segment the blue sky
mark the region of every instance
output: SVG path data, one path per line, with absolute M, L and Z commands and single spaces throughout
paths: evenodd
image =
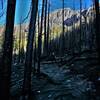
M 15 24 L 17 24 L 21 21 L 19 20 L 23 20 L 27 15 L 30 9 L 31 1 L 32 0 L 15 0 L 17 1 L 16 4 L 16 9 L 15 20 Z M 62 0 L 50 0 L 51 10 L 52 11 L 57 10 L 55 9 L 60 9 L 62 6 Z M 5 13 L 3 17 L 0 17 L 0 24 L 4 24 L 5 22 L 6 16 L 5 18 L 6 14 L 7 0 L 2 0 L 4 1 L 3 5 L 3 9 L 2 10 L 1 0 L 0 1 L 0 16 L 3 12 L 4 9 L 5 11 Z M 75 9 L 79 9 L 80 5 L 79 1 L 81 0 L 78 0 L 65 0 L 65 8 L 69 7 L 72 8 L 73 8 L 73 1 L 74 1 L 75 5 Z M 93 0 L 84 0 L 82 1 L 83 5 L 83 8 L 87 7 L 87 8 L 93 3 L 91 1 Z M 41 8 L 42 0 L 38 0 L 40 1 L 39 4 L 39 8 L 41 12 Z

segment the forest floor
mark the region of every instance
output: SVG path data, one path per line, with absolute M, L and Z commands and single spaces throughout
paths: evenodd
M 98 66 L 97 61 L 97 54 L 95 53 L 91 54 L 87 53 L 89 54 L 84 53 L 79 57 L 75 57 L 74 60 L 70 60 L 74 62 L 65 63 L 68 61 L 68 57 L 64 59 L 66 59 L 66 61 L 64 61 L 64 64 L 60 65 L 60 67 L 58 63 L 44 63 L 47 61 L 43 61 L 41 64 L 41 74 L 38 78 L 36 75 L 32 74 L 32 90 L 34 91 L 36 100 L 93 100 L 91 99 L 90 99 L 90 95 L 91 95 L 89 91 L 91 91 L 92 87 L 91 87 L 92 82 L 89 81 L 87 77 L 87 72 L 89 76 L 89 72 L 90 68 L 94 68 Z M 11 88 L 11 92 L 13 99 L 11 100 L 20 100 L 17 98 L 19 98 L 22 87 L 23 81 L 23 65 L 14 65 L 14 66 L 12 69 L 12 75 Z M 69 56 L 69 60 L 70 58 L 72 56 Z M 89 70 L 87 70 L 88 68 Z M 73 69 L 75 70 L 72 70 Z

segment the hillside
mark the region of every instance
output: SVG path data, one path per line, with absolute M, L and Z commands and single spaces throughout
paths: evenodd
M 75 20 L 75 23 L 78 23 L 80 19 L 80 11 L 76 10 L 73 10 L 69 8 L 65 8 L 64 11 L 64 24 L 65 26 L 69 26 L 72 25 L 71 21 Z M 50 22 L 50 29 L 55 26 L 62 26 L 62 9 L 58 9 L 56 10 L 51 13 L 50 14 L 50 20 L 49 18 Z M 90 19 L 92 14 L 94 14 L 93 8 L 91 7 L 87 9 L 83 9 L 81 13 L 83 13 L 81 15 L 84 23 L 85 20 L 84 19 L 85 15 L 89 21 L 89 19 Z M 27 32 L 28 30 L 28 25 L 30 24 L 26 23 L 24 24 L 22 24 L 21 27 L 23 32 Z M 14 32 L 14 33 L 18 33 L 20 29 L 20 25 L 15 25 Z M 4 29 L 4 26 L 0 26 L 0 34 L 3 33 Z

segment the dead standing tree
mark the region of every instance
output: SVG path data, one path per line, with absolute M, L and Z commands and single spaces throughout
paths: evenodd
M 82 0 L 80 0 L 80 27 L 79 40 L 79 55 L 81 53 L 82 49 L 82 14 L 81 16 L 82 10 Z
M 23 91 L 23 100 L 27 100 L 25 98 L 26 93 L 27 95 L 28 100 L 31 100 L 31 76 L 32 62 L 33 48 L 33 44 L 35 33 L 35 29 L 36 19 L 38 4 L 38 0 L 32 0 L 32 6 L 31 17 L 29 27 L 28 41 L 27 45 L 26 56 L 25 61 L 24 76 L 23 89 L 22 93 Z
M 13 38 L 14 22 L 15 12 L 16 0 L 8 0 L 7 4 L 7 8 L 6 23 L 5 36 L 4 40 L 3 49 L 2 61 L 0 65 L 0 99 L 3 100 L 9 100 L 10 98 L 10 85 L 11 73 L 12 59 L 13 43 Z
M 43 20 L 44 8 L 44 4 L 45 0 L 42 0 L 42 6 L 41 19 L 40 30 L 38 34 L 38 65 L 37 72 L 40 73 L 40 66 L 41 54 L 42 42 L 42 30 L 43 26 L 42 28 Z
M 47 36 L 47 1 L 49 0 L 45 0 L 45 7 L 44 20 L 44 54 L 47 54 L 46 48 Z
M 46 39 L 47 37 L 46 41 L 47 39 L 46 43 L 47 51 L 47 55 L 51 54 L 50 53 L 49 46 L 49 40 L 50 36 L 49 38 L 50 34 L 50 31 L 49 33 L 50 27 L 49 23 L 50 21 L 50 0 L 48 0 L 48 11 L 47 18 L 48 16 L 47 21 L 48 19 L 47 24 L 47 35 Z
M 99 63 L 100 61 L 100 18 L 99 5 L 99 0 L 94 0 L 96 13 L 96 24 L 95 22 L 96 26 L 95 24 L 96 32 L 96 39 L 97 45 L 97 49 L 99 56 Z
M 64 10 L 64 0 L 62 0 L 62 42 L 61 47 L 63 55 L 64 53 L 65 49 L 64 51 L 65 47 L 65 40 L 64 33 L 65 35 L 64 26 L 64 15 L 65 17 Z

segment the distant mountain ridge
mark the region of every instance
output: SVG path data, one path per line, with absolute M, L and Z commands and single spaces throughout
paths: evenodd
M 76 24 L 80 19 L 80 11 L 78 10 L 73 10 L 70 8 L 65 8 L 64 11 L 64 25 L 66 26 L 70 26 L 72 23 L 73 22 L 75 21 Z M 57 26 L 55 25 L 59 26 L 57 25 L 62 26 L 62 9 L 58 9 L 56 10 L 51 13 L 50 14 L 50 20 L 49 18 L 50 22 L 50 28 L 53 26 Z M 91 7 L 87 9 L 83 9 L 81 12 L 81 16 L 84 23 L 84 17 L 88 17 L 86 18 L 89 19 L 95 15 L 93 8 L 94 7 Z M 28 29 L 29 23 L 26 23 L 21 25 L 23 33 L 24 32 L 28 32 Z M 19 33 L 20 27 L 20 25 L 15 25 L 14 32 L 15 33 Z M 2 26 L 0 26 L 0 34 L 4 32 L 4 27 Z
M 64 11 L 64 22 L 66 22 L 65 24 L 66 26 L 67 24 L 67 22 L 65 21 L 67 21 L 69 18 L 71 22 L 71 19 L 73 23 L 74 21 L 75 20 L 78 20 L 76 21 L 74 22 L 78 22 L 77 21 L 80 20 L 80 11 L 78 10 L 73 10 L 69 8 L 65 8 Z M 50 24 L 57 25 L 62 25 L 62 15 L 63 17 L 62 13 L 62 9 L 57 10 L 55 11 L 50 14 Z M 83 20 L 84 17 L 91 18 L 89 17 L 94 16 L 95 12 L 94 14 L 93 7 L 88 8 L 90 9 L 83 9 L 81 12 L 81 16 Z M 68 26 L 69 26 L 69 25 L 68 24 Z

